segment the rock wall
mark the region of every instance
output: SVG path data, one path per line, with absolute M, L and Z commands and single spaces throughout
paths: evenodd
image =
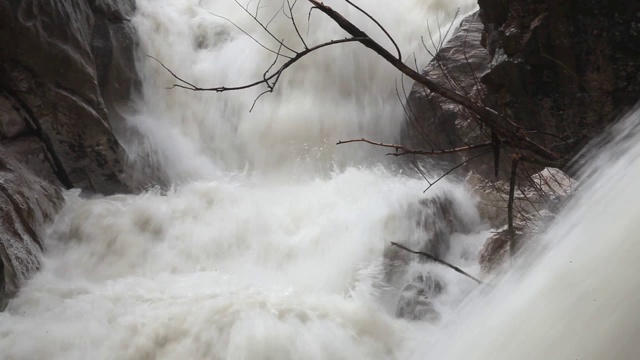
M 563 155 L 573 155 L 594 136 L 628 110 L 638 101 L 640 90 L 640 49 L 637 45 L 640 41 L 640 2 L 618 0 L 604 1 L 594 0 L 479 0 L 481 18 L 485 26 L 482 35 L 482 43 L 492 56 L 489 67 L 482 77 L 482 83 L 486 86 L 485 101 L 496 109 L 508 115 L 528 130 L 538 131 L 541 135 L 532 134 L 540 143 Z M 541 133 L 554 134 L 547 137 Z
M 129 21 L 135 10 L 134 0 L 0 0 L 0 311 L 18 291 L 21 285 L 40 268 L 40 258 L 46 247 L 41 237 L 44 226 L 52 219 L 63 204 L 60 188 L 79 188 L 90 192 L 106 194 L 128 192 L 130 188 L 125 180 L 125 153 L 112 131 L 123 122 L 122 112 L 128 111 L 134 93 L 139 86 L 135 65 L 136 38 L 134 29 Z
M 134 3 L 130 0 L 0 0 L 0 140 L 6 147 L 32 162 L 39 162 L 36 170 L 42 177 L 55 180 L 66 187 L 75 187 L 106 194 L 129 191 L 123 179 L 125 153 L 113 134 L 111 121 L 118 121 L 118 111 L 125 108 L 137 83 L 134 64 L 135 34 L 128 20 L 133 15 Z
M 63 199 L 59 188 L 46 182 L 34 174 L 8 151 L 0 145 L 0 206 L 1 210 L 0 215 L 0 310 L 4 309 L 8 299 L 16 294 L 20 286 L 34 274 L 40 267 L 40 259 L 45 246 L 41 236 L 44 226 L 52 219 L 63 204 Z

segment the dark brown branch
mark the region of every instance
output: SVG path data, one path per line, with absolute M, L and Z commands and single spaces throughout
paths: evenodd
M 368 35 L 331 8 L 316 0 L 307 0 L 332 19 L 344 30 L 354 37 L 362 39 L 359 42 L 366 47 L 371 49 L 400 71 L 417 82 L 423 85 L 432 92 L 448 99 L 464 107 L 478 116 L 478 119 L 487 126 L 493 129 L 503 138 L 514 144 L 520 144 L 525 149 L 544 159 L 551 160 L 558 160 L 559 158 L 556 154 L 541 146 L 530 139 L 518 128 L 509 129 L 501 125 L 505 122 L 512 124 L 513 123 L 496 112 L 454 91 L 441 86 L 435 82 L 425 77 L 402 62 L 376 42 L 369 37 Z
M 246 8 L 239 3 L 238 0 L 234 0 L 239 7 L 243 9 L 245 13 L 249 15 L 252 19 L 254 19 L 259 26 L 271 37 L 276 41 L 280 42 L 280 41 L 263 23 L 259 21 L 257 17 L 253 14 Z M 288 46 L 286 44 L 282 43 L 283 47 L 288 50 L 295 54 L 297 54 L 297 52 Z
M 383 142 L 377 142 L 363 138 L 359 139 L 354 139 L 342 141 L 338 141 L 336 145 L 348 144 L 349 143 L 362 142 L 381 147 L 392 148 L 399 152 L 386 154 L 393 156 L 399 156 L 411 154 L 416 155 L 425 155 L 434 156 L 451 154 L 460 152 L 489 147 L 493 145 L 491 142 L 443 150 L 430 151 L 426 150 L 417 150 L 408 148 L 403 145 L 382 143 Z
M 290 2 L 290 0 L 286 0 L 289 9 L 290 15 L 290 19 L 293 25 L 294 29 L 302 43 L 305 49 L 309 49 L 304 39 L 299 31 L 299 30 L 295 21 L 295 18 L 293 14 L 293 9 L 295 6 L 298 0 L 294 0 L 293 5 Z
M 359 11 L 367 17 L 379 27 L 393 44 L 397 52 L 397 59 L 401 61 L 402 61 L 402 56 L 401 51 L 399 47 L 393 38 L 383 26 L 372 16 L 367 12 L 349 0 L 345 0 L 347 3 Z
M 516 180 L 518 164 L 519 160 L 519 156 L 515 155 L 512 161 L 510 180 L 509 196 L 507 209 L 508 213 L 508 227 L 509 245 L 510 255 L 514 257 L 515 251 L 515 231 L 513 221 L 513 209 L 515 194 Z
M 463 166 L 469 162 L 477 158 L 490 153 L 492 151 L 488 151 L 476 155 L 469 158 L 455 166 L 451 168 L 447 171 L 441 176 L 433 182 L 429 182 L 429 186 L 422 192 L 424 193 L 445 177 L 457 169 Z
M 223 16 L 218 15 L 208 11 L 209 14 L 213 16 L 224 20 L 231 24 L 251 39 L 257 44 L 261 47 L 268 51 L 273 53 L 276 54 L 276 51 L 271 49 L 263 44 L 254 37 L 252 36 L 239 26 L 229 19 Z M 282 55 L 283 56 L 288 58 L 292 58 L 290 56 Z
M 480 285 L 484 283 L 477 278 L 471 275 L 460 268 L 425 252 L 421 252 L 412 250 L 400 244 L 395 242 L 391 242 L 392 245 L 409 252 L 414 254 L 423 256 L 435 262 L 450 268 L 455 271 L 471 279 Z
M 259 85 L 264 84 L 271 88 L 275 86 L 282 72 L 302 58 L 312 52 L 328 46 L 344 43 L 353 42 L 360 42 L 361 39 L 357 38 L 346 38 L 344 39 L 334 40 L 324 43 L 318 45 L 305 50 L 298 53 L 287 61 L 274 73 L 262 79 L 245 85 L 228 87 L 224 86 L 205 88 L 196 86 L 184 80 L 175 74 L 157 59 L 153 58 L 161 64 L 174 78 L 187 85 L 187 86 L 175 84 L 169 88 L 180 88 L 193 91 L 207 91 L 220 92 L 240 90 L 251 88 Z M 275 52 L 278 56 L 284 56 L 278 52 Z M 274 80 L 273 84 L 268 82 Z

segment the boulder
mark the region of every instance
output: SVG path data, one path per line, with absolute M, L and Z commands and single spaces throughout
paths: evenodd
M 570 157 L 580 151 L 581 147 L 638 102 L 640 91 L 640 49 L 634 45 L 640 42 L 640 3 L 621 0 L 604 1 L 596 0 L 512 0 L 479 0 L 480 16 L 484 25 L 482 41 L 491 55 L 490 65 L 481 80 L 486 87 L 482 100 L 506 114 L 529 132 L 529 136 L 543 146 L 551 149 L 558 154 Z
M 440 314 L 433 303 L 433 298 L 438 296 L 443 292 L 444 288 L 443 282 L 429 274 L 425 275 L 420 274 L 412 279 L 411 283 L 405 286 L 401 294 L 397 305 L 396 316 L 400 318 L 416 321 L 424 321 L 432 323 L 437 323 L 441 318 Z
M 55 167 L 54 172 L 60 182 L 67 187 L 75 187 L 106 194 L 129 191 L 124 179 L 125 152 L 115 137 L 110 120 L 117 110 L 128 104 L 137 82 L 134 63 L 135 33 L 128 21 L 134 10 L 133 1 L 39 0 L 0 0 L 0 89 L 10 97 L 10 102 L 20 106 L 33 122 L 33 134 L 44 144 Z
M 481 131 L 470 120 L 469 114 L 460 106 L 452 102 L 430 92 L 421 85 L 416 83 L 409 94 L 407 101 L 408 114 L 403 142 L 417 148 L 449 149 L 460 146 L 475 139 L 482 142 L 486 142 Z M 463 19 L 448 41 L 438 51 L 434 58 L 421 73 L 441 85 L 461 92 L 474 93 L 479 82 L 479 78 L 485 71 L 490 59 L 488 51 L 480 45 L 480 41 L 483 25 L 477 12 Z
M 24 166 L 0 145 L 0 205 L 3 210 L 0 214 L 0 309 L 4 308 L 10 298 L 16 295 L 20 288 L 40 267 L 41 257 L 45 247 L 42 237 L 42 232 L 45 225 L 51 221 L 63 204 L 63 198 L 59 189 L 51 185 L 34 175 L 28 168 Z

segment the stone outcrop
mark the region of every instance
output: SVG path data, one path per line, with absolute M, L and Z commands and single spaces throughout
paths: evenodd
M 540 234 L 578 188 L 579 183 L 560 170 L 552 168 L 547 168 L 542 171 L 530 177 L 528 184 L 523 184 L 514 192 L 514 250 L 518 251 L 522 247 L 524 242 L 533 240 L 536 234 Z M 478 198 L 478 209 L 483 220 L 498 230 L 486 241 L 479 254 L 479 261 L 482 272 L 486 276 L 498 270 L 511 258 L 510 247 L 510 235 L 507 227 L 508 217 L 507 205 L 509 196 L 509 184 L 504 181 L 490 181 L 472 172 L 465 179 L 467 185 Z
M 640 91 L 640 49 L 637 45 L 640 41 L 640 3 L 620 0 L 605 1 L 591 0 L 516 0 L 512 1 L 494 0 L 479 0 L 480 16 L 485 26 L 481 41 L 491 55 L 490 67 L 482 76 L 482 82 L 486 87 L 483 101 L 507 115 L 525 128 L 540 134 L 531 133 L 531 137 L 544 146 L 562 155 L 572 156 L 595 135 L 638 102 Z
M 469 122 L 469 114 L 459 105 L 430 92 L 421 85 L 416 83 L 409 94 L 407 107 L 409 111 L 409 116 L 405 130 L 404 143 L 416 148 L 448 149 L 463 145 L 467 141 L 483 137 L 479 130 Z M 481 46 L 480 42 L 483 25 L 477 12 L 462 20 L 460 24 L 451 37 L 441 48 L 433 59 L 421 73 L 442 86 L 455 89 L 461 92 L 474 93 L 478 91 L 479 79 L 486 69 L 490 58 L 488 51 Z
M 44 225 L 53 218 L 62 205 L 63 199 L 59 188 L 49 184 L 32 173 L 27 167 L 23 165 L 9 152 L 0 145 L 0 206 L 1 210 L 0 215 L 0 310 L 4 308 L 9 298 L 15 296 L 20 286 L 34 274 L 40 267 L 40 259 L 45 246 L 41 236 Z
M 128 111 L 134 93 L 139 85 L 135 64 L 136 36 L 130 20 L 135 10 L 135 0 L 0 0 L 0 309 L 17 293 L 21 285 L 39 269 L 41 256 L 46 247 L 41 236 L 44 227 L 55 215 L 64 202 L 59 189 L 73 187 L 97 193 L 110 194 L 130 191 L 124 176 L 125 154 L 112 129 L 122 124 L 122 113 Z
M 24 136 L 38 139 L 45 151 L 39 157 L 48 161 L 51 169 L 50 174 L 66 187 L 75 187 L 106 194 L 129 191 L 123 179 L 125 153 L 113 133 L 110 120 L 118 120 L 117 112 L 126 107 L 137 82 L 134 64 L 135 34 L 129 20 L 135 8 L 132 0 L 105 1 L 101 0 L 61 0 L 57 1 L 39 0 L 0 0 L 0 124 L 0 139 L 3 143 Z

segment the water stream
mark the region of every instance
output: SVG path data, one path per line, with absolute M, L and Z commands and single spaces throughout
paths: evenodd
M 48 252 L 42 270 L 0 316 L 0 348 L 4 359 L 157 359 L 513 359 L 634 358 L 633 336 L 639 329 L 633 311 L 638 302 L 638 278 L 633 272 L 638 192 L 633 191 L 633 182 L 640 174 L 639 150 L 628 143 L 623 157 L 599 158 L 593 181 L 548 234 L 547 246 L 555 251 L 530 265 L 531 259 L 491 291 L 479 291 L 473 282 L 445 268 L 413 262 L 392 277 L 384 253 L 391 240 L 416 245 L 430 235 L 421 222 L 425 200 L 447 199 L 467 230 L 453 235 L 444 257 L 473 273 L 478 273 L 476 254 L 488 234 L 477 213 L 473 197 L 459 184 L 445 180 L 424 194 L 425 181 L 387 160 L 383 150 L 363 145 L 334 145 L 338 140 L 367 137 L 389 142 L 399 141 L 403 112 L 395 88 L 409 87 L 390 66 L 358 44 L 330 47 L 292 67 L 281 79 L 276 91 L 260 98 L 252 112 L 248 112 L 260 90 L 214 94 L 165 89 L 176 81 L 152 59 L 140 57 L 139 69 L 144 85 L 138 113 L 129 118 L 129 126 L 142 136 L 125 144 L 136 165 L 152 169 L 155 179 L 171 186 L 138 194 L 87 199 L 73 190 L 66 193 L 67 205 L 47 233 Z M 224 16 L 271 47 L 274 42 L 231 0 L 139 0 L 135 24 L 140 34 L 142 52 L 156 57 L 182 77 L 199 85 L 237 85 L 261 78 L 274 57 L 225 20 L 211 14 Z M 370 0 L 365 7 L 390 30 L 406 54 L 415 54 L 418 68 L 430 60 L 420 42 L 428 24 L 448 24 L 458 9 L 464 14 L 474 9 L 475 1 L 405 0 L 393 2 Z M 436 324 L 404 320 L 395 315 L 400 291 L 417 274 L 437 276 L 446 286 L 433 305 L 441 318 Z M 306 21 L 301 25 L 308 44 L 346 35 L 320 13 L 313 13 L 308 33 Z M 280 15 L 268 26 L 276 36 L 301 47 L 290 21 Z M 377 27 L 341 1 L 331 5 L 384 42 Z M 259 17 L 268 20 L 282 6 L 282 1 L 262 0 Z M 305 21 L 309 7 L 300 2 L 293 15 Z

